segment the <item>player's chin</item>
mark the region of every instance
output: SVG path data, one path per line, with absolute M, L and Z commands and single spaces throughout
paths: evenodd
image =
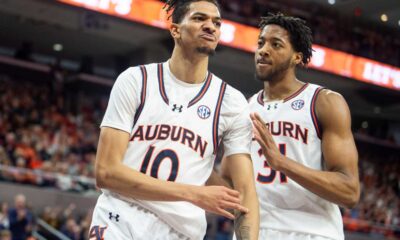
M 261 77 L 265 77 L 265 76 L 269 75 L 269 73 L 266 69 L 260 68 L 257 66 L 256 69 L 256 75 Z
M 263 82 L 269 81 L 269 78 L 270 74 L 265 72 L 256 70 L 256 79 Z
M 214 50 L 216 49 L 208 46 L 199 46 L 201 47 L 197 47 L 197 51 L 200 53 L 205 54 L 209 56 L 211 56 L 215 55 L 216 51 Z

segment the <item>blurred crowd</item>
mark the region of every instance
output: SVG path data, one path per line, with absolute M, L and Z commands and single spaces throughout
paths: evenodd
M 5 240 L 25 240 L 32 236 L 33 224 L 33 217 L 32 213 L 28 208 L 26 204 L 26 197 L 21 194 L 15 195 L 14 206 L 9 207 L 7 203 L 1 203 L 0 216 L 0 239 Z
M 94 161 L 99 131 L 98 127 L 104 113 L 107 100 L 102 97 L 97 97 L 86 94 L 83 98 L 77 97 L 76 92 L 70 92 L 65 88 L 62 94 L 45 82 L 16 81 L 0 75 L 0 180 L 47 187 L 54 187 L 66 191 L 80 192 L 87 191 L 96 191 L 94 180 Z M 381 155 L 382 149 L 373 150 L 366 146 L 359 148 L 360 156 L 360 178 L 362 185 L 362 193 L 360 203 L 353 209 L 343 210 L 346 230 L 386 236 L 400 236 L 400 155 L 385 151 L 385 155 Z M 25 198 L 19 194 L 16 198 L 13 211 L 3 202 L 0 215 L 0 236 L 20 232 L 22 228 L 29 233 L 32 229 L 35 217 L 40 217 L 49 224 L 74 239 L 82 239 L 87 230 L 90 213 L 80 217 L 73 214 L 75 206 L 71 206 L 66 209 L 48 207 L 39 212 L 33 212 L 26 207 Z M 214 217 L 209 232 L 210 239 L 222 240 L 231 238 L 233 224 L 227 219 Z M 23 225 L 14 228 L 14 219 L 25 219 Z M 23 211 L 19 211 L 20 206 L 25 206 Z
M 345 226 L 346 230 L 369 233 L 375 236 L 395 237 L 400 238 L 400 156 L 397 154 L 391 154 L 387 152 L 383 155 L 382 151 L 375 151 L 367 150 L 368 146 L 360 146 L 360 143 L 358 147 L 360 157 L 359 164 L 361 188 L 361 196 L 359 204 L 354 209 L 347 209 L 343 211 Z
M 10 167 L 27 168 L 33 171 L 19 171 L 10 169 L 14 171 L 4 171 L 1 178 L 15 181 L 21 183 L 28 183 L 45 186 L 56 186 L 64 190 L 85 190 L 85 178 L 93 178 L 93 167 L 98 135 L 97 123 L 100 118 L 92 108 L 83 103 L 76 113 L 66 110 L 63 95 L 55 92 L 46 84 L 11 80 L 4 76 L 0 80 L 0 163 L 2 167 L 0 171 Z M 66 176 L 76 176 L 75 180 Z
M 356 55 L 387 63 L 399 67 L 400 65 L 400 44 L 399 35 L 394 34 L 381 26 L 366 23 L 361 21 L 358 14 L 362 14 L 361 9 L 354 9 L 354 15 L 347 17 L 332 8 L 325 7 L 312 1 L 300 3 L 296 1 L 247 0 L 220 0 L 224 18 L 242 23 L 247 25 L 258 26 L 261 16 L 266 16 L 268 12 L 281 12 L 288 15 L 297 16 L 307 21 L 313 32 L 314 43 L 350 53 Z
M 47 239 L 53 239 L 51 233 L 40 229 L 39 224 L 37 224 L 38 219 L 42 220 L 53 228 L 58 230 L 67 237 L 73 240 L 86 240 L 89 230 L 92 213 L 92 211 L 88 211 L 85 215 L 81 216 L 75 210 L 76 207 L 73 203 L 64 209 L 58 206 L 54 207 L 48 206 L 41 210 L 35 209 L 37 210 L 31 209 L 25 195 L 21 194 L 17 194 L 14 199 L 13 206 L 9 206 L 6 202 L 0 202 L 1 207 L 0 212 L 0 240 L 36 240 L 34 231 L 40 232 L 41 236 Z
M 83 240 L 88 239 L 88 235 L 92 216 L 92 210 L 89 210 L 86 214 L 82 215 L 77 214 L 74 210 L 76 206 L 74 204 L 70 204 L 67 208 L 63 209 L 60 207 L 46 207 L 39 215 L 40 218 L 52 227 L 59 230 L 66 236 L 73 240 Z

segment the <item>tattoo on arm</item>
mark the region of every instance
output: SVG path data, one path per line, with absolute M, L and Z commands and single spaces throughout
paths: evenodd
M 237 211 L 236 213 L 236 217 L 234 225 L 235 231 L 236 236 L 237 240 L 246 240 L 250 239 L 250 226 L 245 225 L 244 223 L 245 217 L 245 213 L 244 213 Z

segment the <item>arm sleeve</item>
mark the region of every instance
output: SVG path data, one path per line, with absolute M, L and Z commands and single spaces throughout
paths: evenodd
M 227 156 L 240 153 L 245 154 L 250 154 L 251 143 L 252 137 L 252 125 L 249 114 L 248 103 L 243 95 L 238 91 L 230 87 L 227 92 L 222 106 L 222 110 L 225 109 L 224 113 L 227 117 L 227 127 L 222 140 L 225 152 L 224 155 Z
M 100 127 L 110 127 L 125 131 L 131 134 L 133 126 L 134 118 L 137 109 L 140 103 L 139 96 L 140 96 L 141 84 L 140 78 L 141 74 L 138 68 L 132 68 L 129 68 L 120 74 L 113 86 L 110 96 L 107 108 Z

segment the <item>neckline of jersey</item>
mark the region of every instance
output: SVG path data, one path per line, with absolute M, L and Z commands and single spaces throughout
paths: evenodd
M 286 97 L 283 99 L 278 99 L 270 100 L 266 99 L 264 92 L 264 90 L 261 91 L 258 97 L 259 102 L 265 103 L 282 102 L 286 102 L 298 96 L 302 92 L 306 89 L 309 84 L 310 83 L 306 83 L 293 93 L 287 97 Z
M 283 102 L 284 103 L 296 97 L 306 89 L 309 84 L 310 83 L 306 83 L 303 85 L 297 90 L 293 93 L 287 97 L 283 98 L 285 99 L 267 100 L 265 96 L 265 92 L 263 89 L 260 93 L 258 97 L 258 101 L 262 106 L 265 103 Z
M 188 83 L 184 81 L 177 78 L 171 71 L 169 66 L 170 62 L 170 60 L 169 60 L 165 62 L 164 66 L 165 70 L 169 76 L 170 76 L 174 83 L 175 83 L 184 87 L 197 88 L 201 88 L 199 87 L 203 86 L 206 81 L 209 74 L 208 70 L 204 78 L 204 80 L 200 83 Z

